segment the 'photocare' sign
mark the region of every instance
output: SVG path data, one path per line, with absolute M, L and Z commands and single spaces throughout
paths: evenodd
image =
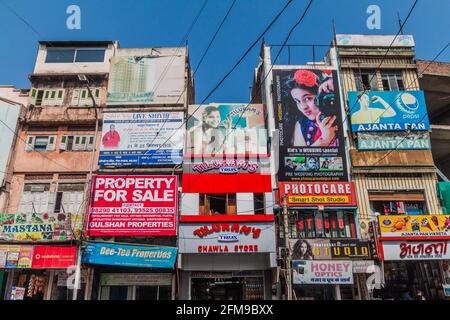
M 96 176 L 93 181 L 88 223 L 87 229 L 90 236 L 142 236 L 146 235 L 157 236 L 176 236 L 176 218 L 178 210 L 178 183 L 177 176 L 167 175 L 144 176 L 134 175 L 126 176 Z

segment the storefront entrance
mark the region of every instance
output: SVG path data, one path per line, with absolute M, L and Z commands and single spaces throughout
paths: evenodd
M 247 277 L 232 276 L 230 273 L 230 276 L 221 277 L 219 274 L 217 277 L 212 276 L 207 278 L 196 278 L 195 275 L 191 278 L 191 296 L 192 300 L 264 300 L 264 280 L 263 276 Z
M 100 276 L 99 300 L 172 300 L 172 274 L 143 274 L 137 273 L 133 274 L 105 273 Z

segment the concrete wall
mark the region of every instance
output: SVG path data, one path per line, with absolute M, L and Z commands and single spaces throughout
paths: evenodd
M 105 57 L 104 62 L 92 63 L 45 63 L 46 55 L 46 50 L 47 46 L 44 44 L 40 44 L 39 46 L 33 73 L 38 74 L 61 74 L 68 73 L 66 74 L 89 73 L 109 73 L 109 60 L 114 54 L 115 49 L 115 45 L 111 44 L 106 48 Z M 51 46 L 48 48 L 57 48 L 56 44 L 55 46 Z

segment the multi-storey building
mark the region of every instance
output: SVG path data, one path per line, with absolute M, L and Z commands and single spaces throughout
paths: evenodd
M 86 229 L 89 240 L 84 251 L 82 262 L 92 267 L 94 271 L 90 299 L 111 300 L 170 300 L 178 297 L 175 267 L 177 249 L 179 187 L 183 149 L 183 138 L 187 105 L 194 102 L 193 80 L 190 67 L 187 47 L 173 48 L 117 48 L 111 60 L 107 97 L 103 115 L 101 138 L 99 142 L 99 170 L 93 180 Z
M 430 128 L 427 108 L 423 92 L 420 88 L 418 66 L 415 62 L 414 39 L 409 35 L 390 36 L 341 34 L 336 36 L 336 41 L 343 86 L 344 99 L 346 103 L 347 121 L 351 126 L 349 137 L 351 160 L 351 176 L 356 186 L 359 222 L 362 237 L 380 236 L 377 255 L 380 261 L 381 281 L 384 285 L 384 298 L 396 298 L 412 296 L 420 291 L 427 299 L 443 298 L 443 285 L 442 262 L 449 257 L 446 248 L 448 236 L 445 226 L 447 217 L 443 215 L 436 191 L 437 176 L 430 145 Z
M 27 299 L 72 299 L 73 289 L 67 280 L 69 276 L 65 269 L 76 265 L 77 248 L 75 242 L 81 238 L 84 213 L 88 199 L 88 183 L 91 173 L 97 169 L 96 160 L 98 156 L 95 147 L 101 135 L 96 135 L 96 123 L 101 117 L 101 107 L 105 105 L 107 79 L 110 59 L 117 45 L 111 41 L 65 42 L 51 42 L 41 41 L 39 45 L 33 72 L 29 76 L 31 87 L 27 107 L 20 124 L 12 168 L 11 191 L 3 218 L 2 239 L 7 245 L 2 245 L 2 251 L 6 253 L 5 264 L 7 279 L 3 298 L 10 299 L 12 294 Z M 83 270 L 81 291 L 77 298 L 84 299 L 86 293 L 86 284 L 92 276 Z
M 206 105 L 190 105 L 186 136 L 186 145 L 183 166 L 181 210 L 179 232 L 179 250 L 178 267 L 180 271 L 181 299 L 238 300 L 249 300 L 272 299 L 273 272 L 276 268 L 274 219 L 273 210 L 274 201 L 272 191 L 266 133 L 266 113 L 262 104 L 241 104 L 213 103 Z

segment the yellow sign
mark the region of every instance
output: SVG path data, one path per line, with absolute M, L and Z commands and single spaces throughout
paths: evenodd
M 382 237 L 420 237 L 424 236 L 437 237 L 450 237 L 450 215 L 445 215 L 438 214 L 434 215 L 382 215 L 378 216 L 378 220 L 381 234 Z
M 348 204 L 349 202 L 349 196 L 288 196 L 288 202 L 291 204 Z

